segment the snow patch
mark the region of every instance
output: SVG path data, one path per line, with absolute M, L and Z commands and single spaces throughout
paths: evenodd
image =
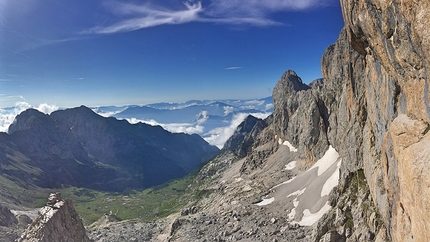
M 260 202 L 255 204 L 255 205 L 260 206 L 265 206 L 271 204 L 273 201 L 274 203 L 275 198 L 273 197 L 271 198 L 266 199 L 262 199 L 264 200 Z
M 284 140 L 283 145 L 287 146 L 290 150 L 290 152 L 297 152 L 297 148 L 294 147 L 290 142 L 286 141 L 285 142 Z
M 297 190 L 297 191 L 292 193 L 287 196 L 288 197 L 293 196 L 297 196 L 297 197 L 301 195 L 305 192 L 306 188 L 307 187 L 303 188 L 302 190 Z
M 297 196 L 293 201 L 293 205 L 294 207 L 287 216 L 288 218 L 288 220 L 293 221 L 295 217 L 296 213 L 296 209 L 298 206 L 299 205 L 299 201 L 297 200 Z
M 280 145 L 284 145 L 288 147 L 291 153 L 292 152 L 297 152 L 297 148 L 296 148 L 288 141 L 283 141 L 280 137 L 278 140 L 278 144 Z M 275 137 L 276 140 L 277 136 L 277 134 Z
M 325 172 L 328 168 L 336 162 L 339 156 L 338 152 L 330 145 L 328 150 L 325 152 L 324 156 L 315 163 L 309 170 L 314 169 L 312 168 L 318 167 L 318 176 L 319 176 Z
M 286 166 L 285 164 L 285 170 L 293 170 L 297 165 L 297 161 L 293 161 L 289 162 Z
M 293 181 L 296 177 L 295 177 L 291 178 L 291 179 L 281 183 L 272 187 L 270 190 L 272 190 L 276 188 L 289 183 Z
M 244 179 L 240 177 L 239 178 L 235 178 L 235 181 L 238 182 L 242 181 Z
M 303 216 L 302 219 L 298 224 L 302 226 L 311 226 L 317 222 L 323 215 L 331 209 L 331 207 L 328 202 L 317 212 L 318 213 L 312 214 L 309 209 L 305 209 L 303 212 Z
M 339 176 L 340 172 L 339 169 L 341 164 L 341 160 L 339 160 L 339 161 L 337 164 L 337 168 L 334 173 L 330 176 L 322 187 L 321 196 L 322 197 L 329 194 L 333 188 L 337 186 L 339 183 Z

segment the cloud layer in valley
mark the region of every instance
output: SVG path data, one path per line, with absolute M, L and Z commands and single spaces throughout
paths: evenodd
M 213 129 L 208 130 L 205 126 L 206 121 L 208 120 L 208 116 L 203 114 L 203 115 L 197 122 L 193 123 L 160 123 L 154 120 L 140 120 L 135 118 L 131 118 L 125 119 L 130 123 L 135 124 L 140 122 L 148 124 L 154 126 L 160 126 L 169 131 L 173 133 L 177 133 L 198 134 L 204 138 L 209 144 L 222 148 L 224 144 L 233 134 L 239 124 L 243 122 L 248 115 L 252 115 L 258 118 L 263 119 L 270 115 L 270 113 L 239 113 L 232 116 L 231 120 L 225 126 L 217 127 Z

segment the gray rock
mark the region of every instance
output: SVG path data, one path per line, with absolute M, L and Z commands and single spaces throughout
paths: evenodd
M 9 227 L 17 224 L 18 222 L 17 218 L 15 216 L 7 207 L 0 205 L 0 226 Z
M 17 239 L 18 242 L 37 241 L 45 242 L 52 241 L 62 241 L 69 242 L 80 241 L 85 242 L 90 241 L 87 235 L 81 219 L 73 207 L 72 201 L 70 199 L 62 200 L 60 193 L 50 194 L 47 206 L 40 209 L 39 215 L 27 229 L 23 233 L 19 239 Z

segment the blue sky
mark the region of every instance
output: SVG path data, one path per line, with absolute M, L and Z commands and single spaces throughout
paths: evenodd
M 244 99 L 270 96 L 272 89 L 285 70 L 293 68 L 306 83 L 320 77 L 320 59 L 326 47 L 335 41 L 343 25 L 341 12 L 338 0 L 213 0 L 194 1 L 174 0 L 135 1 L 39 0 L 30 1 L 0 0 L 0 107 L 8 107 L 23 101 L 34 106 L 45 103 L 61 107 L 110 105 L 143 104 L 158 102 L 180 102 L 192 99 Z

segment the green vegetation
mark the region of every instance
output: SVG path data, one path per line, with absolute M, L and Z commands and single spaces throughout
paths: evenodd
M 345 214 L 345 215 L 347 219 L 346 224 L 345 222 L 345 227 L 351 229 L 355 228 L 354 227 L 353 217 L 351 211 L 347 211 Z
M 85 188 L 80 188 L 72 187 L 58 190 L 62 193 L 62 198 L 70 198 L 73 202 L 75 208 L 84 221 L 84 225 L 89 225 L 97 220 L 105 214 L 111 212 L 115 214 L 123 220 L 134 219 L 141 219 L 145 221 L 149 221 L 160 217 L 164 217 L 181 210 L 188 202 L 190 197 L 186 192 L 188 187 L 192 182 L 195 176 L 190 175 L 180 179 L 171 181 L 159 186 L 141 191 L 127 189 L 122 193 L 106 192 L 102 192 Z M 43 206 L 46 202 L 46 198 L 37 200 L 38 206 Z
M 425 130 L 423 131 L 423 135 L 426 135 L 430 129 L 430 124 L 427 122 L 424 123 L 427 125 L 427 126 Z

